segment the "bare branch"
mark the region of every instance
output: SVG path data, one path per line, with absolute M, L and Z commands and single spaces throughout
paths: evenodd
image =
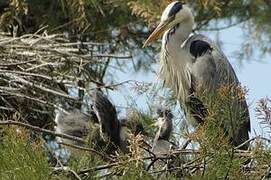
M 39 132 L 41 132 L 49 134 L 66 139 L 72 140 L 80 143 L 84 143 L 86 142 L 82 139 L 74 136 L 71 136 L 66 134 L 56 133 L 56 132 L 34 126 L 24 123 L 10 120 L 5 120 L 7 121 L 0 121 L 0 126 L 7 125 L 14 125 L 22 127 Z
M 73 148 L 84 151 L 86 151 L 94 153 L 102 157 L 103 158 L 107 158 L 105 159 L 113 161 L 113 159 L 108 156 L 106 156 L 106 155 L 99 152 L 91 148 L 88 148 L 80 146 L 75 145 L 62 142 L 59 142 L 59 144 Z

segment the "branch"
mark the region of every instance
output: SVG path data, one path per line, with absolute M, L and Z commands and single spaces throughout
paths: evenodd
M 106 156 L 106 155 L 99 152 L 91 148 L 88 148 L 80 146 L 75 145 L 62 142 L 59 142 L 59 144 L 73 148 L 80 150 L 91 152 L 96 154 L 102 157 L 103 158 L 105 158 L 112 161 L 114 160 L 108 156 Z
M 62 97 L 77 101 L 78 101 L 78 99 L 69 95 L 63 93 L 47 88 L 40 85 L 37 85 L 32 82 L 30 82 L 20 77 L 12 75 L 14 77 L 14 81 L 20 82 L 31 87 L 34 87 L 41 90 L 46 92 L 52 94 L 59 96 L 63 96 Z
M 245 145 L 246 144 L 247 144 L 253 141 L 261 139 L 261 140 L 266 141 L 269 143 L 271 143 L 271 140 L 260 136 L 256 136 L 256 137 L 250 139 L 246 141 L 234 148 L 236 150 Z
M 70 172 L 76 179 L 81 180 L 80 176 L 73 170 L 69 168 L 71 167 L 66 166 L 64 167 L 54 167 L 53 170 L 54 172 L 59 171 Z
M 84 143 L 86 142 L 82 139 L 74 136 L 66 135 L 68 134 L 57 133 L 53 131 L 45 129 L 35 126 L 30 125 L 25 123 L 9 120 L 5 120 L 7 121 L 0 121 L 0 126 L 7 125 L 14 125 L 23 127 L 29 129 L 39 132 L 50 134 L 52 135 L 66 139 L 72 140 L 80 143 Z

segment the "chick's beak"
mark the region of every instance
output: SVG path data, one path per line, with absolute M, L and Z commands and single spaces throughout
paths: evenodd
M 159 118 L 156 120 L 157 121 L 152 124 L 151 123 L 151 127 L 161 127 L 163 125 L 164 121 L 164 119 L 163 118 Z
M 171 19 L 168 19 L 170 20 L 164 22 L 160 22 L 160 23 L 155 29 L 144 43 L 143 48 L 145 48 L 146 47 L 157 39 L 158 39 L 160 35 L 166 31 L 168 28 L 169 30 L 169 25 L 171 21 Z

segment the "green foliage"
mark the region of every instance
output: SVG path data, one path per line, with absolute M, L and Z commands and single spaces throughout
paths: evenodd
M 72 156 L 70 160 L 69 161 L 69 166 L 72 170 L 73 168 L 75 172 L 80 172 L 81 170 L 88 169 L 92 169 L 100 165 L 103 165 L 104 161 L 102 160 L 100 156 L 95 155 L 95 154 L 78 150 L 74 149 L 72 149 Z M 94 177 L 99 177 L 98 171 L 90 170 L 88 174 L 84 177 L 87 179 L 90 178 L 95 179 L 99 179 Z
M 156 179 L 144 169 L 143 165 L 139 166 L 135 166 L 135 163 L 133 162 L 129 163 L 128 162 L 125 166 L 125 169 L 122 170 L 125 170 L 125 175 L 123 176 L 121 176 L 117 179 L 124 180 L 135 180 L 144 179 L 149 180 Z
M 71 2 L 67 0 L 52 1 L 48 0 L 43 1 L 35 0 L 31 0 L 26 2 L 23 0 L 14 0 L 9 2 L 6 0 L 0 12 L 2 12 L 0 21 L 2 28 L 8 30 L 9 26 L 19 24 L 21 27 L 20 31 L 23 33 L 28 33 L 37 31 L 41 26 L 48 26 L 48 30 L 51 32 L 61 32 L 66 31 L 76 33 L 87 33 L 94 40 L 106 40 L 111 39 L 111 32 L 113 28 L 129 25 L 129 22 L 136 20 L 134 16 L 129 16 L 130 12 L 126 5 L 120 2 L 104 1 L 82 0 L 76 0 Z M 18 17 L 17 10 L 22 15 Z
M 0 28 L 17 36 L 36 32 L 43 27 L 47 34 L 68 32 L 68 40 L 59 36 L 60 41 L 48 38 L 42 46 L 48 45 L 64 47 L 64 42 L 85 41 L 95 41 L 105 43 L 85 48 L 79 47 L 80 50 L 62 55 L 59 51 L 49 57 L 36 51 L 37 58 L 14 53 L 15 49 L 10 50 L 5 45 L 13 46 L 9 42 L 19 43 L 21 50 L 25 46 L 30 47 L 30 45 L 13 41 L 5 42 L 0 49 L 2 58 L 7 51 L 8 63 L 20 65 L 4 66 L 3 70 L 15 70 L 19 72 L 26 70 L 38 77 L 32 77 L 32 84 L 40 84 L 49 88 L 56 87 L 55 92 L 65 91 L 68 95 L 71 88 L 77 89 L 81 101 L 87 101 L 89 97 L 83 94 L 81 99 L 79 87 L 91 90 L 90 81 L 100 87 L 115 82 L 115 73 L 111 66 L 117 65 L 120 71 L 129 71 L 132 67 L 137 70 L 145 69 L 149 70 L 150 64 L 155 61 L 147 61 L 154 58 L 154 53 L 159 48 L 155 48 L 150 52 L 141 49 L 142 44 L 151 29 L 158 21 L 163 10 L 171 0 L 123 0 L 119 1 L 105 0 L 60 0 L 56 1 L 48 0 L 5 0 L 0 2 Z M 160 177 L 156 173 L 146 169 L 151 160 L 144 158 L 152 155 L 140 147 L 142 138 L 151 145 L 155 130 L 150 126 L 153 122 L 153 112 L 141 113 L 134 109 L 131 116 L 144 124 L 148 137 L 133 137 L 130 148 L 131 153 L 125 155 L 119 152 L 109 160 L 105 158 L 106 150 L 97 145 L 104 147 L 107 143 L 97 144 L 99 129 L 94 127 L 87 139 L 87 147 L 96 149 L 99 153 L 92 152 L 70 148 L 72 155 L 67 164 L 70 169 L 54 170 L 55 166 L 48 163 L 48 156 L 44 151 L 44 144 L 40 139 L 30 143 L 29 132 L 20 128 L 16 129 L 8 127 L 4 130 L 0 146 L 0 178 L 5 179 L 74 179 L 77 173 L 82 179 L 98 179 L 104 175 L 109 179 L 160 179 L 178 179 L 178 170 L 167 171 L 167 177 Z M 229 130 L 239 127 L 232 119 L 238 119 L 241 110 L 235 108 L 225 96 L 216 97 L 205 101 L 209 108 L 210 114 L 203 126 L 199 127 L 194 133 L 185 135 L 201 146 L 174 158 L 180 163 L 181 175 L 188 179 L 259 179 L 265 176 L 271 161 L 271 153 L 270 146 L 260 141 L 253 143 L 250 151 L 241 152 L 233 149 L 229 142 L 228 134 L 235 134 Z M 271 10 L 270 1 L 259 0 L 253 1 L 242 0 L 238 1 L 230 0 L 203 0 L 199 1 L 185 0 L 193 7 L 197 24 L 196 30 L 216 30 L 242 23 L 248 23 L 248 32 L 260 42 L 263 52 L 270 52 L 271 29 L 270 24 Z M 32 118 L 39 119 L 40 123 L 52 118 L 55 104 L 60 102 L 60 98 L 52 95 L 48 96 L 42 91 L 32 89 L 26 86 L 18 97 L 13 94 L 9 94 L 1 99 L 5 107 L 12 108 L 11 115 L 7 118 L 14 118 L 20 112 L 20 120 L 29 120 L 31 112 L 35 112 Z M 92 58 L 96 62 L 81 61 L 80 56 L 88 56 L 94 52 L 102 54 L 126 54 L 130 52 L 137 55 L 132 65 L 124 61 L 117 61 L 116 58 Z M 10 88 L 10 78 L 4 79 L 1 75 L 1 86 L 5 85 Z M 151 97 L 149 107 L 153 105 L 153 99 L 157 96 L 157 92 L 149 92 Z M 39 38 L 30 38 L 24 41 L 42 42 L 44 36 Z M 137 90 L 145 94 L 149 86 L 143 87 L 137 86 Z M 11 79 L 14 91 L 22 85 Z M 251 166 L 245 170 L 244 166 L 249 159 L 254 159 Z M 62 80 L 73 81 L 73 86 L 66 87 Z M 49 111 L 45 112 L 44 104 L 53 104 Z M 227 122 L 228 130 L 227 135 L 221 122 Z M 25 78 L 30 81 L 32 76 L 23 74 L 20 78 Z M 180 136 L 175 134 L 172 139 L 178 143 Z M 51 65 L 60 62 L 63 66 L 55 68 Z M 47 80 L 42 79 L 44 75 L 56 78 Z M 107 165 L 113 165 L 100 171 L 99 167 Z M 32 103 L 27 104 L 24 95 L 29 95 L 28 100 Z M 32 60 L 36 63 L 21 63 L 27 60 Z M 249 52 L 251 44 L 243 47 Z M 63 99 L 69 106 L 73 103 Z M 226 103 L 228 108 L 220 110 Z M 169 101 L 176 101 L 173 95 Z M 264 110 L 264 115 L 269 118 L 268 113 Z M 1 112 L 1 117 L 7 117 L 2 111 Z M 44 72 L 40 71 L 39 66 L 43 67 Z M 242 98 L 242 94 L 233 98 Z M 74 63 L 70 58 L 73 54 Z M 47 114 L 43 119 L 42 113 Z M 49 63 L 48 67 L 42 63 Z M 220 95 L 227 92 L 227 88 Z M 8 64 L 4 60 L 2 64 Z M 76 79 L 81 78 L 80 83 Z M 176 124 L 175 129 L 180 128 Z M 54 42 L 54 45 L 47 42 Z M 111 64 L 112 59 L 116 60 Z M 38 104 L 43 100 L 43 104 Z M 87 170 L 85 174 L 81 172 Z M 61 45 L 56 44 L 58 41 Z M 45 51 L 41 48 L 41 52 Z
M 200 0 L 202 1 L 185 0 L 186 3 L 193 7 L 194 12 L 195 16 L 195 20 L 197 24 L 195 30 L 206 30 L 217 31 L 241 24 L 244 26 L 243 30 L 246 34 L 245 39 L 242 44 L 241 51 L 237 53 L 239 58 L 249 60 L 253 54 L 255 49 L 260 49 L 263 54 L 270 54 L 271 50 L 270 44 L 271 38 L 271 27 L 270 23 L 271 13 L 271 5 L 270 1 L 264 0 L 251 1 L 241 0 L 240 1 L 228 0 L 219 1 L 215 0 Z M 172 0 L 160 0 L 155 3 L 151 0 L 141 0 L 139 1 L 132 1 L 128 3 L 129 6 L 134 14 L 145 19 L 150 25 L 156 24 L 159 19 L 162 12 L 166 6 Z
M 238 86 L 223 86 L 219 89 L 219 93 L 212 96 L 205 97 L 203 100 L 208 108 L 209 117 L 206 117 L 204 124 L 198 127 L 194 133 L 188 135 L 192 140 L 200 144 L 199 153 L 200 155 L 195 157 L 199 162 L 203 162 L 202 166 L 203 169 L 197 171 L 191 178 L 196 180 L 197 178 L 204 179 L 261 179 L 270 170 L 263 168 L 271 162 L 270 146 L 266 145 L 263 141 L 259 141 L 259 144 L 252 141 L 250 144 L 250 149 L 249 154 L 246 154 L 244 150 L 237 150 L 230 142 L 230 136 L 238 136 L 233 132 L 243 123 L 242 114 L 244 113 L 232 99 L 241 100 L 245 97 L 246 90 Z M 245 169 L 250 162 L 250 168 L 253 167 L 252 169 L 248 170 Z M 258 170 L 253 171 L 254 168 Z
M 20 128 L 16 129 L 12 128 L 7 128 L 5 132 L 5 136 L 1 138 L 0 151 L 0 178 L 4 180 L 5 179 L 19 179 L 23 180 L 34 179 L 49 179 L 50 175 L 50 170 L 47 157 L 43 147 L 42 142 L 31 142 L 25 138 L 28 138 L 26 134 L 29 134 L 25 130 Z
M 13 27 L 19 26 L 18 35 L 35 32 L 42 27 L 47 26 L 47 30 L 51 33 L 60 32 L 69 32 L 75 35 L 80 34 L 92 40 L 99 41 L 116 42 L 115 46 L 121 47 L 128 51 L 125 46 L 132 48 L 138 48 L 142 46 L 142 42 L 146 36 L 148 32 L 144 30 L 145 22 L 152 26 L 156 24 L 159 20 L 162 12 L 166 6 L 171 0 L 159 0 L 155 1 L 149 0 L 124 0 L 120 1 L 100 0 L 75 0 L 71 2 L 67 0 L 52 1 L 48 0 L 38 1 L 40 0 L 10 0 L 12 1 L 4 0 L 0 5 L 0 24 L 2 29 L 13 32 Z M 233 26 L 244 22 L 246 26 L 248 37 L 255 40 L 262 49 L 263 54 L 270 52 L 270 48 L 269 44 L 271 36 L 271 27 L 269 22 L 271 14 L 270 1 L 264 0 L 251 1 L 241 0 L 242 1 L 226 0 L 221 1 L 215 0 L 203 0 L 199 1 L 185 0 L 194 9 L 195 19 L 197 23 L 197 30 L 206 29 L 218 30 Z M 253 49 L 248 43 L 244 43 L 244 51 L 250 54 Z M 214 23 L 223 20 L 224 23 Z

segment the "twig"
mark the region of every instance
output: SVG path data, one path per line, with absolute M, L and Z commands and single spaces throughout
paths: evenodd
M 92 57 L 101 57 L 105 58 L 103 57 L 109 58 L 124 59 L 130 59 L 133 57 L 131 56 L 123 56 L 111 54 L 93 54 Z M 84 57 L 86 57 L 85 55 Z
M 96 154 L 102 157 L 103 158 L 105 158 L 112 161 L 114 160 L 108 156 L 106 156 L 106 155 L 99 152 L 91 148 L 84 147 L 75 145 L 62 142 L 59 142 L 59 144 L 73 148 L 85 151 L 91 152 Z
M 59 171 L 70 172 L 76 179 L 81 180 L 80 176 L 73 170 L 66 166 L 67 167 L 54 167 L 53 170 L 55 171 Z
M 256 136 L 256 137 L 250 139 L 237 146 L 234 148 L 235 150 L 238 149 L 246 144 L 247 144 L 253 141 L 260 139 L 269 142 L 267 143 L 271 143 L 271 140 L 260 136 Z
M 24 75 L 28 76 L 37 77 L 43 78 L 47 80 L 51 80 L 52 82 L 53 78 L 42 74 L 30 73 L 25 72 L 21 71 L 11 70 L 0 70 L 0 73 L 12 73 Z
M 155 157 L 147 167 L 146 171 L 149 171 L 150 169 L 154 164 L 158 159 L 159 161 L 159 158 Z
M 35 126 L 30 125 L 25 123 L 9 120 L 4 120 L 6 121 L 0 121 L 0 125 L 14 125 L 24 127 L 28 129 L 35 130 L 33 131 L 41 132 L 49 134 L 66 139 L 72 140 L 80 143 L 84 143 L 86 142 L 82 139 L 74 136 L 66 135 L 68 134 L 57 133 L 53 131 L 45 129 Z
M 196 159 L 191 161 L 185 164 L 181 167 L 176 167 L 168 169 L 162 168 L 164 169 L 150 172 L 152 174 L 160 173 L 163 172 L 167 171 L 171 171 L 179 169 L 185 170 L 184 169 L 190 168 L 190 165 L 199 160 L 199 158 Z M 195 165 L 192 166 L 195 167 Z
M 4 91 L 3 92 L 2 87 L 0 87 L 0 92 L 4 93 L 17 97 L 28 99 L 44 105 L 50 107 L 52 107 L 62 109 L 62 111 L 63 111 L 67 112 L 59 106 L 55 104 L 51 103 L 50 102 L 39 99 L 38 98 L 30 97 L 26 95 L 18 93 L 14 93 L 10 91 Z
M 16 66 L 25 64 L 34 62 L 38 61 L 36 59 L 27 61 L 13 63 L 3 64 L 1 62 L 0 66 L 6 67 L 9 66 Z
M 119 163 L 110 163 L 112 164 L 103 165 L 92 168 L 90 168 L 82 170 L 79 171 L 78 174 L 82 174 L 87 173 L 93 171 L 98 171 L 110 168 L 114 166 L 119 165 Z
M 115 174 L 114 172 L 111 172 L 106 174 L 98 176 L 96 177 L 99 179 L 104 179 Z M 108 178 L 111 179 L 113 178 Z
M 265 175 L 263 176 L 262 180 L 266 180 L 271 173 L 271 164 L 270 164 L 266 171 Z
M 186 147 L 190 144 L 192 140 L 190 139 L 186 140 L 186 141 L 180 149 L 186 149 Z
M 134 84 L 143 83 L 135 80 L 127 80 L 119 83 L 113 84 L 105 84 L 98 87 L 99 88 L 109 88 L 113 89 L 119 86 L 121 86 L 128 83 L 136 83 Z M 89 90 L 95 90 L 98 88 L 92 88 Z
M 78 101 L 78 99 L 69 95 L 65 94 L 62 93 L 48 88 L 44 87 L 40 85 L 37 85 L 32 82 L 30 82 L 22 78 L 17 76 L 13 76 L 15 77 L 14 80 L 15 81 L 17 81 L 29 86 L 34 87 L 46 92 L 56 95 L 64 97 L 69 99 Z

